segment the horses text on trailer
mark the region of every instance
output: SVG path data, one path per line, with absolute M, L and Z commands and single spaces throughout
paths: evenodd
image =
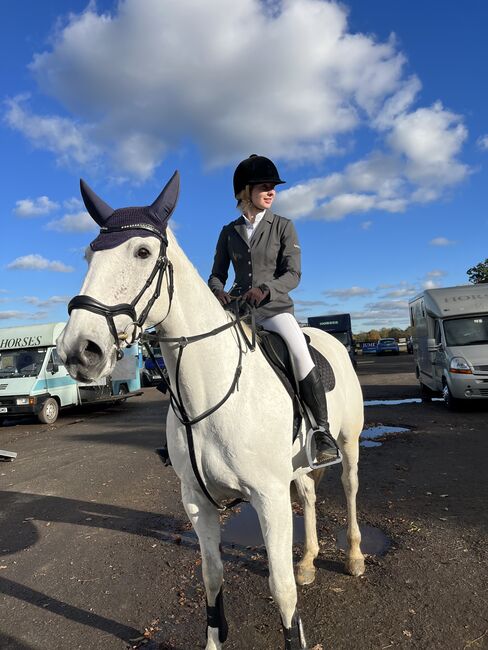
M 479 399 L 488 398 L 488 284 L 478 284 L 426 290 L 409 302 L 410 319 L 413 330 L 413 345 L 417 376 L 423 397 L 428 398 L 435 394 L 442 394 L 448 406 L 455 406 L 456 400 Z
M 56 340 L 66 325 L 63 321 L 57 323 L 24 326 L 12 328 L 0 329 L 0 417 L 7 417 L 27 415 L 36 415 L 41 422 L 50 424 L 56 421 L 60 408 L 96 401 L 110 401 L 135 395 L 140 388 L 140 380 L 137 345 L 125 351 L 124 357 L 116 364 L 111 376 L 96 383 L 82 383 L 71 378 L 56 351 Z
M 332 335 L 342 343 L 347 349 L 353 363 L 355 363 L 355 350 L 351 322 L 351 318 L 350 314 L 339 314 L 335 315 L 319 316 L 308 317 L 308 325 L 325 331 Z

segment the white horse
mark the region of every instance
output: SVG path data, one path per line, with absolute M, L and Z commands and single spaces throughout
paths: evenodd
M 292 560 L 292 516 L 290 486 L 293 480 L 304 508 L 305 526 L 304 554 L 297 571 L 297 583 L 306 585 L 315 579 L 314 559 L 319 555 L 315 515 L 315 481 L 307 462 L 304 447 L 304 429 L 291 445 L 293 409 L 289 396 L 260 350 L 250 351 L 237 328 L 228 326 L 231 320 L 179 246 L 166 224 L 176 204 L 179 177 L 176 173 L 152 206 L 114 211 L 82 182 L 82 193 L 88 210 L 103 230 L 87 254 L 89 268 L 80 293 L 72 302 L 70 319 L 58 342 L 58 351 L 72 376 L 88 382 L 111 373 L 118 351 L 144 327 L 156 326 L 171 384 L 190 420 L 219 403 L 238 380 L 235 388 L 220 407 L 192 427 L 195 463 L 201 480 L 212 499 L 219 504 L 236 497 L 250 502 L 257 512 L 268 554 L 270 590 L 281 614 L 287 650 L 307 648 L 297 608 L 297 593 Z M 330 428 L 343 454 L 342 481 L 347 501 L 348 516 L 346 572 L 358 576 L 364 572 L 364 558 L 360 549 L 360 533 L 356 517 L 357 471 L 360 433 L 363 425 L 363 402 L 360 386 L 345 347 L 331 336 L 317 329 L 306 329 L 314 346 L 328 359 L 335 373 L 336 387 L 327 394 Z M 169 408 L 166 425 L 167 441 L 173 467 L 180 480 L 183 506 L 199 538 L 207 600 L 207 650 L 220 650 L 227 636 L 222 597 L 223 567 L 221 559 L 219 511 L 204 493 L 190 461 L 187 430 L 175 413 L 179 408 Z M 218 329 L 218 333 L 192 342 L 190 337 Z M 174 283 L 168 270 L 172 264 Z M 239 364 L 243 372 L 235 373 Z

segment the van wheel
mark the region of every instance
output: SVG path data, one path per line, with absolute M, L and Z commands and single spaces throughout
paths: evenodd
M 125 384 L 121 384 L 119 388 L 118 396 L 119 394 L 119 396 L 128 394 L 129 392 L 128 386 Z M 127 398 L 122 399 L 118 400 L 121 403 L 125 402 Z
M 420 392 L 420 394 L 422 402 L 431 402 L 433 395 L 433 391 L 432 393 L 431 389 L 421 382 L 419 382 Z
M 448 409 L 452 411 L 460 409 L 461 404 L 460 400 L 453 397 L 448 385 L 446 383 L 443 385 L 442 396 L 446 405 Z
M 40 422 L 46 424 L 53 424 L 57 420 L 59 413 L 59 406 L 57 402 L 54 398 L 48 398 L 44 403 L 41 410 L 37 416 Z

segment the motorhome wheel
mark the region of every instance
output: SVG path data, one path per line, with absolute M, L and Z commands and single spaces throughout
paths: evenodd
M 48 398 L 44 403 L 42 409 L 39 413 L 38 418 L 41 423 L 49 424 L 53 424 L 57 420 L 59 412 L 59 406 L 57 402 L 54 398 Z

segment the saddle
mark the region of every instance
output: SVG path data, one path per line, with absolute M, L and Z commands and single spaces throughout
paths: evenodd
M 294 410 L 293 441 L 298 434 L 303 417 L 306 412 L 302 404 L 298 390 L 298 383 L 295 377 L 290 354 L 285 341 L 279 334 L 262 329 L 258 329 L 256 339 L 259 347 L 284 386 L 293 402 Z M 304 333 L 310 354 L 320 374 L 325 392 L 331 392 L 335 386 L 335 378 L 333 370 L 327 359 L 311 345 L 310 337 Z

